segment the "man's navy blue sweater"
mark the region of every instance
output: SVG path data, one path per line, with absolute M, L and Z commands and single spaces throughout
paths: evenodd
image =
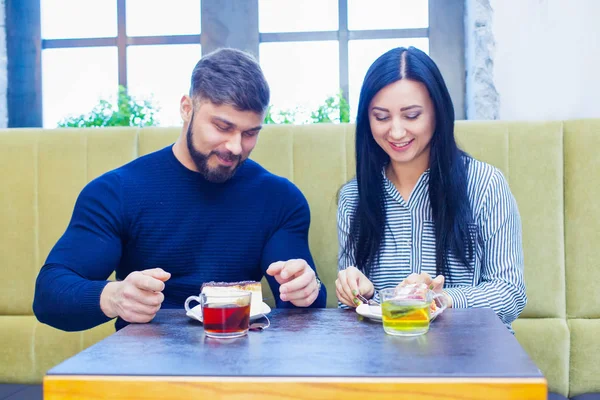
M 315 268 L 308 246 L 310 215 L 307 201 L 298 188 L 286 179 L 271 174 L 255 162 L 248 160 L 238 169 L 233 177 L 224 183 L 211 183 L 201 175 L 186 168 L 177 160 L 170 146 L 157 152 L 141 157 L 90 182 L 82 191 L 76 202 L 71 220 L 65 232 L 51 251 L 37 279 L 33 308 L 36 316 L 42 322 L 63 330 L 72 331 L 88 329 L 110 320 L 100 309 L 100 295 L 114 270 L 119 281 L 134 271 L 159 267 L 172 274 L 164 290 L 165 299 L 161 308 L 182 308 L 186 297 L 199 294 L 202 283 L 209 281 L 225 281 L 260 280 L 271 263 L 298 258 L 306 260 L 311 267 Z M 294 307 L 291 303 L 279 300 L 279 285 L 273 277 L 267 276 L 278 307 Z M 324 285 L 312 307 L 325 307 L 326 291 Z M 118 318 L 116 325 L 119 330 L 126 323 Z

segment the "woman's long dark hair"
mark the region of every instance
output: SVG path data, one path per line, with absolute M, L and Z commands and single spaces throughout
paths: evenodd
M 378 262 L 386 224 L 382 170 L 389 162 L 389 156 L 374 140 L 369 121 L 369 106 L 373 98 L 382 88 L 401 79 L 409 79 L 423 83 L 427 88 L 434 107 L 436 128 L 430 143 L 429 195 L 435 229 L 436 249 L 436 272 L 449 278 L 448 255 L 452 251 L 469 270 L 475 247 L 468 226 L 473 220 L 467 192 L 467 171 L 469 157 L 457 147 L 454 135 L 454 110 L 450 95 L 440 72 L 433 60 L 423 52 L 413 47 L 392 49 L 381 56 L 372 64 L 366 75 L 361 89 L 356 124 L 356 171 L 359 199 L 351 221 L 350 232 L 344 251 L 355 258 L 356 267 L 369 276 L 374 264 Z

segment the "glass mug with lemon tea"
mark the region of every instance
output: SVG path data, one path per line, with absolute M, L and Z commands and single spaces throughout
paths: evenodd
M 438 316 L 448 305 L 447 300 L 443 294 L 434 292 L 428 288 L 426 284 L 412 284 L 389 289 L 384 289 L 379 291 L 381 304 L 382 318 L 384 331 L 388 334 L 396 336 L 413 336 L 425 334 L 429 330 L 430 322 Z
M 206 336 L 214 338 L 231 338 L 240 337 L 246 335 L 249 329 L 251 299 L 252 293 L 248 291 L 234 290 L 229 290 L 211 294 L 201 293 L 200 296 L 191 296 L 186 299 L 185 308 L 188 313 L 190 309 L 189 304 L 192 300 L 200 303 L 202 312 L 202 320 Z

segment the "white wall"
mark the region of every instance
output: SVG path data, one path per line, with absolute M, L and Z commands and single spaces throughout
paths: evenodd
M 493 70 L 494 85 L 499 95 L 499 119 L 508 120 L 600 118 L 600 21 L 600 0 L 489 0 L 492 10 L 492 30 L 495 43 Z
M 6 46 L 5 23 L 5 0 L 0 0 L 0 128 L 7 128 L 7 119 L 8 115 L 7 110 L 7 67 Z

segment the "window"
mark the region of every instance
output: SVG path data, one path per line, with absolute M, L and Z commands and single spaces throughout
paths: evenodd
M 201 30 L 200 11 L 200 2 L 197 0 L 178 0 L 174 1 L 156 0 L 126 0 L 127 36 L 148 36 L 181 35 L 200 34 Z
M 41 0 L 40 10 L 41 12 L 41 34 L 44 39 L 90 38 L 109 37 L 115 37 L 117 34 L 117 11 L 116 2 L 112 1 L 82 0 L 63 0 L 59 3 L 55 0 Z
M 42 52 L 43 73 L 42 78 L 43 108 L 44 112 L 43 126 L 51 128 L 57 126 L 58 122 L 69 116 L 77 116 L 89 112 L 98 102 L 99 98 L 116 98 L 117 93 L 118 75 L 117 49 L 113 47 L 91 47 L 87 48 L 61 49 L 50 49 Z M 81 68 L 81 60 L 94 60 L 94 63 L 88 63 L 85 68 Z
M 146 98 L 152 96 L 162 110 L 156 115 L 160 125 L 180 124 L 177 106 L 181 94 L 188 92 L 191 69 L 200 56 L 221 47 L 235 47 L 250 51 L 258 57 L 271 86 L 273 109 L 305 108 L 298 122 L 306 121 L 306 114 L 323 103 L 326 97 L 341 93 L 350 103 L 350 122 L 355 118 L 359 90 L 368 67 L 377 56 L 395 46 L 415 46 L 430 54 L 446 79 L 454 103 L 457 119 L 464 118 L 465 71 L 464 66 L 464 0 L 234 0 L 224 6 L 222 0 L 61 0 L 59 7 L 56 0 L 19 0 L 20 7 L 31 11 L 34 17 L 39 7 L 41 18 L 39 30 L 28 15 L 7 8 L 7 31 L 18 31 L 20 35 L 10 35 L 11 48 L 20 49 L 8 65 L 9 75 L 19 80 L 7 97 L 10 126 L 39 126 L 52 127 L 67 114 L 77 114 L 90 105 L 91 99 L 117 92 L 116 87 L 104 88 L 105 85 L 123 84 L 134 97 Z M 31 50 L 32 38 L 42 41 L 42 58 Z M 87 81 L 87 91 L 78 86 Z M 24 69 L 22 65 L 35 65 L 32 69 Z
M 259 0 L 259 32 L 263 33 L 284 32 L 330 31 L 338 31 L 338 0 Z
M 159 0 L 64 0 L 58 8 L 55 0 L 41 0 L 42 62 L 41 60 L 43 126 L 49 128 L 56 127 L 59 121 L 69 116 L 81 115 L 90 111 L 100 98 L 116 101 L 118 84 L 126 86 L 131 95 L 142 100 L 151 100 L 159 109 L 156 118 L 160 125 L 180 125 L 179 104 L 181 96 L 189 92 L 189 79 L 194 66 L 201 56 L 200 35 L 200 0 L 178 0 L 174 2 Z M 94 16 L 80 19 L 80 15 Z
M 300 2 L 293 0 L 259 0 L 260 60 L 273 93 L 271 102 L 274 109 L 293 109 L 295 105 L 314 110 L 328 97 L 341 92 L 350 104 L 350 121 L 354 121 L 358 100 L 358 93 L 367 69 L 377 57 L 393 47 L 402 46 L 416 46 L 429 53 L 428 27 L 429 23 L 429 2 L 425 0 L 314 0 Z M 305 121 L 305 112 L 295 122 Z M 332 68 L 338 68 L 337 73 L 332 73 Z
M 395 29 L 403 29 L 426 28 L 429 26 L 429 13 L 428 0 L 348 0 L 348 30 L 372 30 Z
M 311 110 L 315 110 L 327 97 L 336 95 L 339 88 L 339 74 L 338 41 L 317 41 L 315 42 L 292 42 L 264 43 L 260 45 L 260 60 L 266 78 L 271 88 L 271 102 L 274 112 L 297 109 L 295 123 L 308 122 Z
M 181 45 L 130 46 L 128 46 L 128 86 L 130 94 L 146 99 L 152 98 L 155 105 L 160 109 L 156 117 L 160 126 L 180 126 L 182 122 L 180 117 L 179 106 L 181 97 L 189 92 L 190 78 L 193 68 L 201 56 L 199 44 Z

